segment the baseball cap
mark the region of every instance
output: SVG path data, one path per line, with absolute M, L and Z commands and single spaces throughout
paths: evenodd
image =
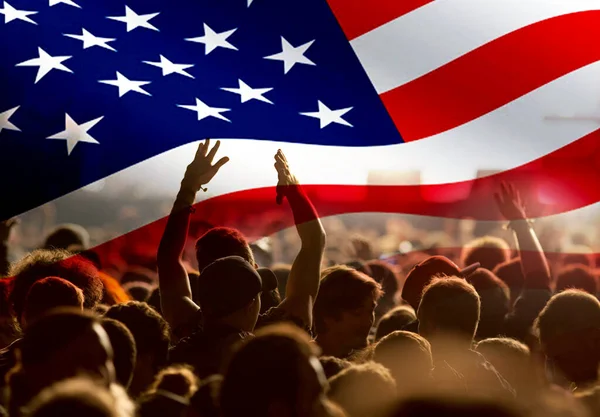
M 402 291 L 402 298 L 408 302 L 416 311 L 420 302 L 423 290 L 435 276 L 443 275 L 450 276 L 456 276 L 464 278 L 472 273 L 477 268 L 472 268 L 476 265 L 471 265 L 461 270 L 456 264 L 444 256 L 436 255 L 428 258 L 414 266 L 407 275 Z
M 215 318 L 223 317 L 245 306 L 255 298 L 260 292 L 268 290 L 263 288 L 263 281 L 260 274 L 249 262 L 238 256 L 228 256 L 214 261 L 203 269 L 198 280 L 198 299 L 203 314 Z

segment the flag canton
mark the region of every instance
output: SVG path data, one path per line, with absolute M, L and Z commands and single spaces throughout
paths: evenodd
M 130 0 L 126 1 L 54 0 L 10 0 L 0 10 L 0 131 L 1 160 L 6 174 L 2 180 L 6 199 L 13 202 L 0 208 L 0 219 L 19 213 L 175 147 L 204 138 L 239 138 L 345 146 L 371 146 L 403 142 L 400 135 L 325 0 Z

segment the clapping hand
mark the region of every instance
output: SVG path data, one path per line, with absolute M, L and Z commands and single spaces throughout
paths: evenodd
M 274 157 L 276 161 L 274 165 L 276 169 L 278 174 L 277 195 L 276 200 L 277 204 L 282 204 L 284 198 L 289 191 L 289 186 L 298 185 L 298 181 L 294 175 L 290 171 L 287 159 L 281 150 L 278 150 Z

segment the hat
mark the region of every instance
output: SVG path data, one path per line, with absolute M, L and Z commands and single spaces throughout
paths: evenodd
M 263 289 L 263 281 L 260 274 L 249 262 L 238 256 L 228 256 L 214 261 L 203 269 L 198 280 L 198 299 L 203 314 L 216 318 L 222 317 L 244 307 L 254 299 Z
M 271 269 L 267 268 L 258 268 L 257 271 L 260 276 L 262 280 L 262 285 L 263 291 L 272 291 L 278 288 L 278 280 L 276 275 Z
M 423 290 L 435 276 L 439 275 L 456 276 L 462 277 L 462 272 L 456 264 L 444 256 L 435 255 L 428 258 L 413 267 L 407 275 L 402 291 L 402 298 L 408 302 L 416 311 L 420 302 Z

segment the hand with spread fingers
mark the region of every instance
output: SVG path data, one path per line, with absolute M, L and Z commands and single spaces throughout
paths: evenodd
M 199 144 L 198 148 L 193 161 L 188 166 L 182 183 L 182 187 L 197 192 L 201 189 L 207 190 L 201 186 L 209 183 L 221 167 L 229 161 L 229 157 L 223 157 L 214 164 L 212 163 L 220 146 L 220 141 L 217 141 L 214 147 L 210 150 L 210 139 L 208 139 L 204 142 Z
M 287 160 L 280 148 L 274 157 L 276 161 L 274 165 L 276 169 L 278 174 L 277 195 L 277 204 L 281 204 L 283 200 L 288 194 L 290 186 L 300 185 L 297 179 L 290 171 L 289 165 Z
M 494 197 L 501 213 L 505 219 L 510 221 L 517 220 L 525 220 L 527 217 L 524 203 L 523 203 L 519 193 L 516 189 L 513 184 L 503 183 L 501 183 L 500 192 L 494 194 Z

